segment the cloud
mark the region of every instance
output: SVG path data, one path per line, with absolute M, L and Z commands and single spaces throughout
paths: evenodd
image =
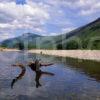
M 84 16 L 90 16 L 98 12 L 100 12 L 100 1 L 98 0 L 78 0 L 78 2 L 74 3 L 76 4 L 72 6 L 75 8 L 75 7 L 80 9 L 79 10 L 79 12 L 78 10 L 79 15 Z
M 67 28 L 62 28 L 62 33 L 67 33 L 77 28 L 75 27 L 69 27 Z
M 13 18 L 14 21 L 14 19 L 21 20 L 22 20 L 28 17 L 32 18 L 34 21 L 34 19 L 41 20 L 48 19 L 49 17 L 48 13 L 45 11 L 45 9 L 38 7 L 35 3 L 31 3 L 31 5 L 27 4 L 23 5 L 18 5 L 14 2 L 9 3 L 9 2 L 5 3 L 0 3 L 0 12 L 7 15 Z
M 14 29 L 15 28 L 27 28 L 34 27 L 38 26 L 36 27 L 40 26 L 46 22 L 46 20 L 50 19 L 49 18 L 49 14 L 45 11 L 46 10 L 38 6 L 34 3 L 22 5 L 18 5 L 14 2 L 10 2 L 10 3 L 8 2 L 4 2 L 6 3 L 0 3 L 0 16 L 1 14 L 0 19 L 1 19 L 0 22 L 0 28 L 8 28 L 6 27 Z
M 83 2 L 83 6 L 81 3 L 82 6 L 80 11 L 79 14 L 82 15 L 86 16 L 94 14 L 98 12 L 100 12 L 100 1 L 94 0 L 90 1 L 92 0 L 87 0 L 87 2 Z
M 16 30 L 19 29 L 17 30 L 22 29 L 26 29 L 24 30 L 28 29 L 29 31 L 29 29 L 34 31 L 37 32 L 43 32 L 44 30 L 43 31 L 43 26 L 47 21 L 49 18 L 49 14 L 42 6 L 38 5 L 37 4 L 33 2 L 29 2 L 26 4 L 22 5 L 16 4 L 17 3 L 10 1 L 12 2 L 6 2 L 6 0 L 2 1 L 4 2 L 0 2 L 0 31 L 3 30 L 5 31 L 6 29 L 8 33 L 10 29 L 11 30 L 15 33 Z M 6 35 L 2 36 L 2 37 L 6 37 L 4 36 Z
M 18 0 L 16 4 L 15 0 L 0 0 L 0 34 L 4 32 L 4 34 L 7 33 L 9 33 L 8 37 L 11 36 L 18 36 L 15 34 L 22 34 L 25 32 L 32 32 L 37 34 L 46 35 L 53 35 L 57 34 L 66 33 L 77 27 L 81 26 L 100 16 L 100 1 L 98 0 L 24 0 L 25 3 L 23 3 L 23 0 Z M 15 32 L 18 31 L 21 32 L 19 30 L 23 30 L 21 33 Z
M 0 35 L 0 41 L 11 38 L 15 37 L 16 36 L 8 33 L 2 33 L 4 34 Z
M 14 2 L 16 0 L 0 0 L 0 2 L 5 2 L 3 3 L 8 2 Z
M 97 12 L 100 12 L 100 1 L 98 0 L 61 0 L 63 1 L 59 0 L 47 0 L 49 1 L 43 0 L 50 5 L 57 7 L 64 7 L 68 9 L 68 8 L 74 11 L 75 11 L 76 9 L 80 16 L 81 15 L 89 15 L 93 14 Z

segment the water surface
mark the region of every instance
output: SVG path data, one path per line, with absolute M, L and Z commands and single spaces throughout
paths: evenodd
M 100 100 L 100 63 L 89 61 L 73 59 L 69 58 L 65 58 L 61 59 L 60 57 L 47 56 L 41 55 L 29 54 L 22 52 L 0 52 L 0 100 L 48 100 L 46 99 L 51 100 Z M 42 60 L 40 61 L 48 63 L 52 62 L 55 63 L 51 66 L 47 67 L 42 67 L 41 70 L 44 71 L 50 72 L 55 74 L 54 76 L 44 75 L 40 78 L 40 82 L 42 86 L 38 88 L 36 88 L 35 74 L 27 65 L 28 62 L 33 60 L 37 58 Z M 14 78 L 21 72 L 21 69 L 17 67 L 12 67 L 11 65 L 16 63 L 18 62 L 22 63 L 24 64 L 26 68 L 26 72 L 22 79 L 18 80 L 14 85 L 13 89 L 11 89 L 11 83 Z

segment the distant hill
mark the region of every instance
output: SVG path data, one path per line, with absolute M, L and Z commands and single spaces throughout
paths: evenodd
M 28 33 L 24 34 L 21 36 L 11 39 L 6 40 L 1 43 L 1 46 L 5 47 L 14 48 L 18 48 L 18 43 L 23 43 L 25 47 L 26 48 L 30 49 L 34 48 L 47 49 L 100 49 L 100 18 L 99 18 L 94 21 L 84 26 L 74 30 L 68 33 L 62 34 L 63 35 L 51 36 L 42 36 L 31 33 Z
M 19 43 L 23 43 L 26 46 L 28 45 L 29 42 L 30 46 L 32 46 L 32 48 L 35 47 L 35 44 L 36 44 L 36 39 L 37 37 L 42 37 L 40 35 L 32 34 L 32 33 L 25 33 L 25 34 L 23 34 L 23 35 L 15 38 L 11 38 L 11 39 L 4 40 L 3 42 L 1 42 L 1 45 L 2 47 L 8 47 L 8 48 L 18 48 L 18 45 Z M 32 44 L 32 45 L 31 44 Z M 27 47 L 26 48 L 27 48 Z
M 58 49 L 100 49 L 100 18 L 98 18 L 98 19 L 84 26 L 70 32 L 66 34 L 66 37 L 61 40 L 62 41 L 57 43 L 58 45 Z

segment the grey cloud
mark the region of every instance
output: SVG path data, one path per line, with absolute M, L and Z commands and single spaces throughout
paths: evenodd
M 3 30 L 5 31 L 3 32 L 10 32 L 10 30 L 16 31 L 17 29 L 30 30 L 34 32 L 38 32 L 42 34 L 46 34 L 46 33 L 50 34 L 47 32 L 51 29 L 47 29 L 46 28 L 45 26 L 49 24 L 52 26 L 53 24 L 56 28 L 56 25 L 59 29 L 58 30 L 64 31 L 71 30 L 74 26 L 75 28 L 74 22 L 75 21 L 71 19 L 77 17 L 77 18 L 81 18 L 83 17 L 87 19 L 88 22 L 89 18 L 95 18 L 96 14 L 95 15 L 93 14 L 99 12 L 100 7 L 99 5 L 100 1 L 98 0 L 26 0 L 27 2 L 27 4 L 23 5 L 16 5 L 15 0 L 0 0 L 0 4 L 4 5 L 0 9 L 0 26 L 1 24 L 0 31 Z M 68 17 L 69 15 L 67 14 L 70 14 L 71 17 L 70 18 Z M 58 34 L 54 32 L 51 33 L 54 34 Z M 88 15 L 85 17 L 83 16 Z M 75 22 L 79 21 L 76 19 L 77 21 Z M 98 16 L 100 15 L 99 13 Z M 98 3 L 96 2 L 98 1 Z M 70 13 L 68 13 L 69 11 Z M 91 15 L 92 13 L 92 17 Z M 4 24 L 4 28 L 3 26 Z M 91 9 L 93 10 L 90 10 Z M 48 28 L 48 25 L 47 27 Z
M 17 0 L 0 0 L 0 2 L 15 2 Z
M 0 11 L 0 23 L 8 23 L 13 21 L 13 17 L 12 16 L 8 16 L 10 15 Z

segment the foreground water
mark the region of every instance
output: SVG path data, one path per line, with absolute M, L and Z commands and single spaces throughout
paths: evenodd
M 68 58 L 63 58 L 63 59 L 56 57 L 47 56 L 41 55 L 29 54 L 22 52 L 0 52 L 0 100 L 48 100 L 46 99 L 51 100 L 100 100 L 100 63 L 98 63 L 90 61 L 86 61 Z M 41 59 L 41 62 L 51 62 L 55 63 L 51 66 L 47 67 L 42 67 L 41 70 L 44 71 L 50 72 L 55 74 L 54 76 L 44 75 L 40 78 L 40 82 L 42 86 L 38 88 L 36 88 L 35 74 L 27 65 L 28 62 L 32 60 L 37 59 L 35 58 Z M 21 69 L 17 67 L 13 67 L 10 65 L 17 63 L 17 62 L 22 63 L 24 64 L 26 68 L 26 72 L 22 79 L 18 80 L 14 85 L 13 89 L 11 89 L 11 83 L 14 78 L 20 73 Z

